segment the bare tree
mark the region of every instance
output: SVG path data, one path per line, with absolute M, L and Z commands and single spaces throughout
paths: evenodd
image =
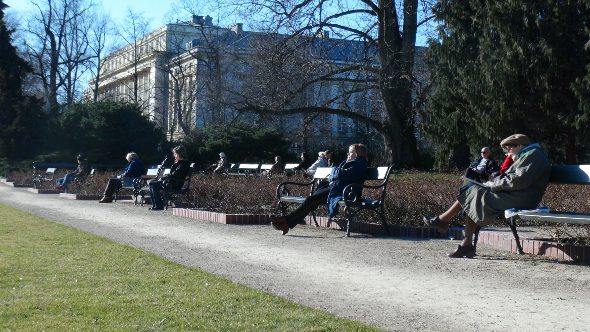
M 164 69 L 168 71 L 170 79 L 170 94 L 168 130 L 170 135 L 181 134 L 186 134 L 195 127 L 196 122 L 204 126 L 211 123 L 226 123 L 233 120 L 236 116 L 231 99 L 233 90 L 237 88 L 240 80 L 236 77 L 240 72 L 241 65 L 245 63 L 243 50 L 236 47 L 241 37 L 237 28 L 231 29 L 213 25 L 212 18 L 196 15 L 191 7 L 184 7 L 184 12 L 192 13 L 192 20 L 188 22 L 179 22 L 179 30 L 174 30 L 174 23 L 169 26 L 169 59 Z
M 415 123 L 415 95 L 421 92 L 414 70 L 415 45 L 418 28 L 431 19 L 430 10 L 431 3 L 424 1 L 419 9 L 418 0 L 389 1 L 383 0 L 340 1 L 314 0 L 287 1 L 279 0 L 256 0 L 249 3 L 248 12 L 255 12 L 264 17 L 259 28 L 275 33 L 275 40 L 267 48 L 265 57 L 255 57 L 249 91 L 243 92 L 243 111 L 282 115 L 305 113 L 335 114 L 370 126 L 383 135 L 388 160 L 399 166 L 411 166 L 417 158 Z M 370 99 L 378 103 L 362 109 L 351 108 L 350 98 Z M 301 94 L 317 93 L 316 103 L 306 104 L 301 102 Z M 320 95 L 331 86 L 339 92 Z
M 148 32 L 149 25 L 147 19 L 142 15 L 128 8 L 128 13 L 122 26 L 119 32 L 120 35 L 128 46 L 123 50 L 127 53 L 125 59 L 131 63 L 132 67 L 131 92 L 131 100 L 138 104 L 140 103 L 139 96 L 139 66 L 142 55 L 143 38 Z
M 93 5 L 88 1 L 84 0 L 44 0 L 32 3 L 36 8 L 36 13 L 28 20 L 26 32 L 32 38 L 27 38 L 27 50 L 29 58 L 35 69 L 34 74 L 39 77 L 42 82 L 46 100 L 50 113 L 55 114 L 59 112 L 60 105 L 58 100 L 62 100 L 68 105 L 74 102 L 79 92 L 78 82 L 84 72 L 84 65 L 92 56 L 87 53 L 88 44 L 86 32 L 91 21 L 87 16 L 89 8 Z
M 88 46 L 93 57 L 92 61 L 89 64 L 89 69 L 93 78 L 91 82 L 92 95 L 92 99 L 94 102 L 98 101 L 99 91 L 102 75 L 103 58 L 110 50 L 108 42 L 108 37 L 112 35 L 111 20 L 109 16 L 100 13 L 96 13 L 94 23 L 90 29 L 88 37 Z

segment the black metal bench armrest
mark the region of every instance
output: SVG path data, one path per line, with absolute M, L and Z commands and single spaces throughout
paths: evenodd
M 343 191 L 343 199 L 346 205 L 348 206 L 355 205 L 359 204 L 362 200 L 361 196 L 356 193 L 364 188 L 368 188 L 364 184 L 358 183 L 354 183 L 346 186 Z
M 311 186 L 314 184 L 315 180 L 313 180 L 309 182 L 294 182 L 288 181 L 280 183 L 277 187 L 276 192 L 276 196 L 278 200 L 281 197 L 289 194 L 289 191 L 287 187 L 289 185 L 302 187 Z

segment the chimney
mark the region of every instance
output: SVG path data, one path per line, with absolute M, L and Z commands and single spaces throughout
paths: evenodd
M 325 30 L 321 30 L 323 31 L 320 31 L 319 37 L 322 39 L 328 39 L 330 38 L 330 34 L 329 31 Z
M 213 26 L 212 19 L 213 18 L 208 15 L 205 17 L 204 24 L 204 25 L 209 26 Z
M 202 25 L 204 24 L 203 17 L 204 16 L 192 15 L 191 23 L 197 25 Z
M 243 32 L 243 23 L 237 23 L 232 26 L 231 30 L 238 35 L 241 35 Z

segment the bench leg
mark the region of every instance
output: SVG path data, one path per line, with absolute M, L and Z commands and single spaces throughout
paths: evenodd
M 346 230 L 345 237 L 350 237 L 350 225 L 352 217 L 353 217 L 351 213 L 350 212 L 350 208 L 349 210 L 346 206 L 344 209 L 344 213 L 346 217 L 347 224 L 346 225 Z
M 382 222 L 382 224 L 384 228 L 386 235 L 390 235 L 387 223 L 385 219 L 385 214 L 384 205 L 381 205 L 379 214 Z
M 512 217 L 507 220 L 507 221 L 513 233 L 514 238 L 516 242 L 517 250 L 517 254 L 524 254 L 524 252 L 517 232 L 516 225 L 516 217 Z
M 319 225 L 317 221 L 316 216 L 315 210 L 311 212 L 312 216 L 315 226 L 315 227 L 319 227 Z

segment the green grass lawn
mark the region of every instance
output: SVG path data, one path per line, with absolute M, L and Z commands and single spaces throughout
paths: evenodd
M 287 331 L 362 331 L 375 329 L 356 322 L 339 318 L 322 311 L 298 305 L 281 298 L 234 283 L 205 272 L 170 262 L 159 257 L 88 234 L 0 204 L 0 330 L 17 331 L 66 330 L 135 330 L 252 331 L 278 330 Z

